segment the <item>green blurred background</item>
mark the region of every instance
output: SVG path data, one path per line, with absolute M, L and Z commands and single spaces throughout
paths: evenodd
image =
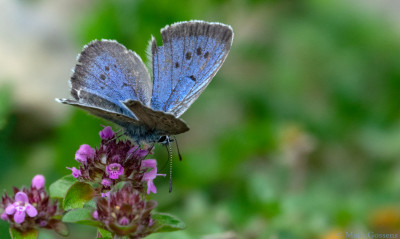
M 175 22 L 194 19 L 221 22 L 232 26 L 235 33 L 232 49 L 222 68 L 202 95 L 182 117 L 192 129 L 178 138 L 183 159 L 180 163 L 175 152 L 173 193 L 168 193 L 168 179 L 160 177 L 155 181 L 159 192 L 151 197 L 159 202 L 158 211 L 174 214 L 187 224 L 187 230 L 172 233 L 154 234 L 148 238 L 263 238 L 280 239 L 303 238 L 346 238 L 346 233 L 400 233 L 400 34 L 399 3 L 395 1 L 363 0 L 294 1 L 224 0 L 133 1 L 123 0 L 108 1 L 50 0 L 5 0 L 0 3 L 0 98 L 0 187 L 10 192 L 13 186 L 29 185 L 32 177 L 39 172 L 47 177 L 47 184 L 71 172 L 64 167 L 77 166 L 73 156 L 82 143 L 98 146 L 100 124 L 109 124 L 79 110 L 53 102 L 55 97 L 67 97 L 70 72 L 83 45 L 94 39 L 115 39 L 145 58 L 146 45 L 153 34 L 161 45 L 160 28 Z M 71 226 L 71 238 L 95 238 L 95 229 L 83 226 Z M 155 157 L 164 173 L 168 171 L 166 150 L 159 145 Z M 54 233 L 43 230 L 40 238 L 58 238 Z M 7 223 L 1 222 L 1 238 L 7 238 Z

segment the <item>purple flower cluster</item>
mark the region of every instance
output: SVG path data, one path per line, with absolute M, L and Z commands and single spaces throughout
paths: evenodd
M 152 148 L 147 147 L 141 148 L 128 140 L 120 140 L 108 125 L 99 134 L 101 139 L 101 143 L 99 147 L 95 149 L 86 144 L 81 145 L 75 155 L 75 160 L 80 163 L 79 168 L 67 168 L 72 170 L 72 175 L 79 180 L 85 182 L 94 182 L 102 185 L 95 189 L 103 196 L 107 196 L 110 189 L 116 184 L 121 181 L 130 182 L 137 191 L 144 192 L 144 183 L 147 183 L 147 193 L 150 194 L 150 192 L 156 193 L 156 188 L 153 181 L 157 176 L 165 176 L 165 174 L 157 174 L 156 160 L 152 159 L 145 160 L 146 156 L 152 153 Z
M 123 236 L 129 236 L 129 238 L 140 238 L 144 237 L 152 232 L 153 219 L 151 217 L 151 211 L 156 207 L 157 203 L 154 200 L 146 201 L 142 193 L 136 190 L 131 183 L 127 183 L 119 190 L 110 192 L 109 197 L 98 197 L 96 210 L 94 211 L 92 215 L 94 219 L 102 223 L 102 227 L 110 232 L 114 235 Z
M 41 175 L 37 175 L 33 178 L 31 187 L 29 189 L 25 188 L 19 189 L 14 187 L 14 197 L 9 197 L 6 192 L 2 199 L 1 206 L 4 210 L 1 215 L 1 219 L 9 222 L 11 227 L 22 231 L 26 231 L 38 227 L 42 228 L 53 229 L 60 234 L 65 235 L 67 230 L 65 224 L 60 221 L 63 211 L 58 206 L 57 202 L 51 202 L 48 195 L 45 190 L 44 186 L 45 182 L 45 178 Z

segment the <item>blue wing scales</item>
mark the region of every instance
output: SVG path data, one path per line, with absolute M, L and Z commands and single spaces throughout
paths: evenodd
M 157 46 L 155 39 L 152 42 L 153 70 L 154 83 L 151 103 L 151 107 L 156 110 L 160 110 L 171 113 L 178 117 L 185 112 L 190 105 L 194 102 L 209 83 L 220 67 L 226 58 L 232 44 L 233 34 L 232 29 L 228 26 L 217 23 L 209 23 L 198 21 L 190 21 L 171 25 L 161 30 L 163 42 L 163 46 Z
M 95 94 L 121 107 L 124 111 L 123 113 L 131 117 L 135 117 L 130 111 L 125 109 L 124 105 L 120 102 L 128 99 L 137 100 L 141 102 L 145 105 L 149 106 L 151 98 L 151 82 L 147 69 L 139 56 L 135 53 L 127 49 L 122 45 L 114 41 L 101 40 L 103 41 L 94 41 L 87 45 L 78 58 L 78 62 L 70 81 L 71 87 L 71 95 L 80 102 L 87 103 L 78 96 L 81 90 Z M 92 102 L 95 106 L 97 102 Z

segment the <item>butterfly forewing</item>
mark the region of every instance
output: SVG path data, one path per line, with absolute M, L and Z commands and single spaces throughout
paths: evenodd
M 71 85 L 71 94 L 75 99 L 79 101 L 79 91 L 82 90 L 100 95 L 107 100 L 123 107 L 121 101 L 129 99 L 139 100 L 145 105 L 149 106 L 151 94 L 151 81 L 147 69 L 138 55 L 128 50 L 122 45 L 114 41 L 101 40 L 103 41 L 94 41 L 84 48 L 80 55 L 72 77 L 70 81 Z
M 182 22 L 164 28 L 161 32 L 164 46 L 157 47 L 154 39 L 152 44 L 153 66 L 153 73 L 154 81 L 151 105 L 153 109 L 172 113 L 177 117 L 184 113 L 210 82 L 224 61 L 230 49 L 233 37 L 232 29 L 228 26 L 217 23 L 208 23 L 199 21 Z

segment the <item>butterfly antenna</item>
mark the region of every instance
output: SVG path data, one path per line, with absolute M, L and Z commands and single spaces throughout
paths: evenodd
M 169 137 L 167 138 L 168 144 L 168 151 L 170 163 L 170 180 L 169 193 L 173 192 L 172 191 L 172 148 L 171 146 Z
M 174 138 L 175 143 L 176 141 L 176 146 L 179 158 L 180 161 L 182 161 L 182 156 L 181 156 L 178 144 L 178 142 L 175 136 L 173 136 Z

